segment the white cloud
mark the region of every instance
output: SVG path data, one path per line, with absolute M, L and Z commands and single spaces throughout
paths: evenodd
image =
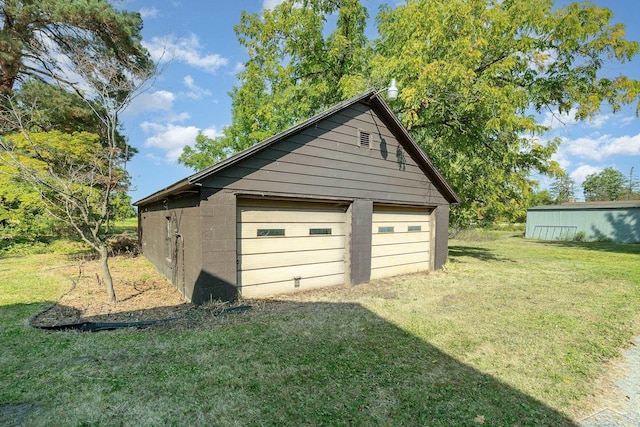
M 272 10 L 273 9 L 280 4 L 283 3 L 284 0 L 263 0 L 263 3 L 262 8 L 264 9 L 268 9 Z
M 592 128 L 600 128 L 606 124 L 613 117 L 609 114 L 598 114 L 590 120 L 580 121 L 576 119 L 577 108 L 572 108 L 569 112 L 561 113 L 558 111 L 546 112 L 541 124 L 553 130 L 561 128 L 570 127 L 579 123 L 583 124 L 587 127 Z
M 205 96 L 211 96 L 211 91 L 202 88 L 196 85 L 193 78 L 189 75 L 186 75 L 183 80 L 184 85 L 190 90 L 186 95 L 190 98 L 195 99 L 199 99 Z
M 139 10 L 140 15 L 143 19 L 152 18 L 156 18 L 159 14 L 159 10 L 154 7 L 153 7 L 148 8 L 144 7 Z
M 556 161 L 562 169 L 567 170 L 572 163 L 566 156 L 564 152 L 560 150 L 555 153 L 551 156 L 551 160 Z
M 610 135 L 601 135 L 581 137 L 573 140 L 564 138 L 560 148 L 560 158 L 568 155 L 572 155 L 582 159 L 595 160 L 601 160 L 608 157 L 620 155 L 633 156 L 640 156 L 640 134 L 631 136 L 627 135 L 619 137 L 614 137 Z
M 587 165 L 586 164 L 578 167 L 569 175 L 575 182 L 577 187 L 581 186 L 587 176 L 594 173 L 600 173 L 603 169 L 599 167 Z
M 141 126 L 145 132 L 157 132 L 145 141 L 144 146 L 148 148 L 155 148 L 165 152 L 165 160 L 169 162 L 175 162 L 182 153 L 185 146 L 195 143 L 196 137 L 200 131 L 207 136 L 212 138 L 222 135 L 219 131 L 213 127 L 204 129 L 200 129 L 194 126 L 182 126 L 171 124 L 165 126 L 154 123 L 145 122 Z
M 606 155 L 610 156 L 617 155 L 636 156 L 640 156 L 640 134 L 636 135 L 630 136 L 627 135 L 615 138 L 610 139 L 610 140 L 605 148 Z
M 244 71 L 245 67 L 244 63 L 237 62 L 234 68 L 232 73 L 235 75 L 239 74 L 240 72 Z
M 150 42 L 143 42 L 144 46 L 148 49 L 152 57 L 156 62 L 179 61 L 214 74 L 220 68 L 224 66 L 228 63 L 228 59 L 216 54 L 207 54 L 202 52 L 202 47 L 198 38 L 195 34 L 191 34 L 189 38 L 177 38 L 173 36 L 161 37 L 153 37 Z
M 572 109 L 568 112 L 564 113 L 560 113 L 556 110 L 557 111 L 550 111 L 546 112 L 543 119 L 541 124 L 551 129 L 556 129 L 561 127 L 574 125 L 577 121 L 575 119 L 575 109 Z
M 154 92 L 146 92 L 142 93 L 133 99 L 131 103 L 127 107 L 124 113 L 128 115 L 136 115 L 144 112 L 153 111 L 171 111 L 175 97 L 173 93 L 163 90 L 159 90 Z
M 636 117 L 634 116 L 624 116 L 619 118 L 619 122 L 621 127 L 625 126 L 635 121 Z
M 145 121 L 140 124 L 140 126 L 145 134 L 148 134 L 154 132 L 159 132 L 163 130 L 165 126 L 161 124 L 147 121 Z

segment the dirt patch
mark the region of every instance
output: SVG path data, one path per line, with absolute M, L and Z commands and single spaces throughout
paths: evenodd
M 109 304 L 105 287 L 101 279 L 101 270 L 97 261 L 77 261 L 60 268 L 56 272 L 69 278 L 71 288 L 53 306 L 35 316 L 31 323 L 36 326 L 52 326 L 82 322 L 129 322 L 144 321 L 183 316 L 194 310 L 194 306 L 188 302 L 170 282 L 160 275 L 158 271 L 143 257 L 121 257 L 110 258 L 110 264 L 117 300 L 117 304 Z

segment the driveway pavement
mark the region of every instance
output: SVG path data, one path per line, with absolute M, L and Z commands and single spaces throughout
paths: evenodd
M 636 337 L 631 348 L 623 353 L 623 358 L 619 365 L 622 373 L 615 382 L 613 392 L 607 397 L 603 399 L 602 408 L 580 421 L 580 427 L 640 427 L 640 337 Z

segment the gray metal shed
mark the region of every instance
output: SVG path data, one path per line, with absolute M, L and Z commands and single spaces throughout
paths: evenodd
M 581 235 L 586 241 L 599 240 L 610 240 L 615 242 L 634 243 L 640 242 L 640 201 L 619 201 L 615 202 L 582 202 L 540 206 L 531 208 L 527 212 L 526 231 L 525 238 L 552 240 L 572 240 Z
M 214 299 L 262 296 L 346 283 L 354 284 L 365 283 L 372 279 L 411 272 L 439 269 L 447 259 L 449 204 L 459 202 L 458 197 L 375 90 L 370 90 L 331 108 L 310 119 L 229 158 L 138 201 L 140 243 L 144 254 L 191 302 L 199 303 Z

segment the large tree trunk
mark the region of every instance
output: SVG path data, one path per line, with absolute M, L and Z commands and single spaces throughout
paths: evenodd
M 102 266 L 103 276 L 107 292 L 108 297 L 108 301 L 111 305 L 116 303 L 116 297 L 113 285 L 113 282 L 108 263 L 108 250 L 106 244 L 104 244 L 99 247 L 101 266 Z

